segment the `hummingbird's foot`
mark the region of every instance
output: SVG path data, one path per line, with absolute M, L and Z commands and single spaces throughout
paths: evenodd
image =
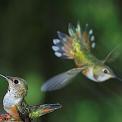
M 8 114 L 3 114 L 1 115 L 0 116 L 0 122 L 7 121 L 11 119 L 11 116 Z

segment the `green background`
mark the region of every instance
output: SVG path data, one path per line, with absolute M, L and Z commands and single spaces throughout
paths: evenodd
M 62 60 L 55 57 L 51 48 L 52 43 L 52 39 L 57 37 L 56 32 L 58 30 L 67 33 L 67 26 L 70 21 L 75 25 L 79 20 L 82 26 L 89 22 L 90 27 L 93 28 L 96 40 L 97 46 L 93 52 L 99 59 L 103 59 L 113 48 L 119 45 L 118 52 L 120 53 L 118 57 L 115 62 L 109 64 L 120 78 L 122 73 L 121 67 L 122 55 L 122 13 L 121 15 L 122 7 L 122 0 L 55 0 L 0 0 L 0 73 L 7 75 L 21 77 L 28 81 L 29 89 L 27 98 L 26 98 L 29 104 L 57 103 L 57 102 L 62 104 L 63 108 L 57 111 L 40 118 L 38 121 L 47 122 L 122 122 L 122 83 L 119 81 L 114 79 L 103 83 L 96 83 L 91 81 L 87 79 L 81 74 L 77 77 L 76 77 L 72 83 L 63 89 L 58 91 L 44 94 L 40 90 L 42 83 L 51 77 L 61 72 L 63 72 L 75 66 L 73 62 L 74 61 Z M 1 79 L 0 86 L 0 112 L 3 113 L 2 99 L 6 92 L 8 83 Z

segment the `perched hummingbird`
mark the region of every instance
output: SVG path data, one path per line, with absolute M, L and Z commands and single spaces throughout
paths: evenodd
M 27 104 L 25 100 L 25 96 L 27 95 L 28 88 L 27 84 L 25 80 L 21 78 L 15 77 L 6 76 L 0 75 L 1 76 L 7 80 L 9 85 L 8 90 L 5 96 L 4 97 L 3 102 L 4 110 L 11 116 L 13 120 L 18 121 L 30 122 L 32 119 L 37 118 L 41 116 L 54 111 L 62 107 L 61 106 L 60 104 L 49 104 L 39 105 L 35 105 L 31 106 Z
M 77 68 L 74 68 L 67 71 L 56 76 L 55 76 L 42 85 L 41 90 L 44 91 L 51 91 L 55 90 L 60 89 L 68 84 L 71 80 L 74 77 L 79 73 L 81 72 L 89 79 L 96 82 L 103 82 L 111 78 L 116 78 L 120 80 L 122 80 L 116 76 L 111 68 L 105 64 L 110 58 L 114 50 L 111 51 L 104 60 L 100 60 L 98 59 L 92 54 L 91 50 L 93 47 L 94 49 L 96 45 L 95 41 L 95 37 L 93 34 L 93 30 L 88 28 L 88 24 L 87 24 L 85 29 L 82 32 L 81 29 L 80 24 L 78 23 L 76 28 L 71 24 L 69 24 L 68 29 L 68 31 L 69 35 L 63 33 L 58 31 L 57 33 L 58 35 L 58 39 L 53 39 L 53 44 L 52 48 L 54 52 L 54 53 L 57 57 L 62 58 L 74 60 L 75 63 Z

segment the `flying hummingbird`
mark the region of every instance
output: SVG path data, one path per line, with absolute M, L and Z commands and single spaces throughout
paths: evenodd
M 114 50 L 113 50 L 108 54 L 104 60 L 100 60 L 93 55 L 91 51 L 96 45 L 95 41 L 95 37 L 93 33 L 93 30 L 88 28 L 88 24 L 86 24 L 84 31 L 81 31 L 81 28 L 79 23 L 78 23 L 76 28 L 71 24 L 69 24 L 68 29 L 68 31 L 69 35 L 66 34 L 58 31 L 57 33 L 58 35 L 58 39 L 53 39 L 53 44 L 52 48 L 54 52 L 55 55 L 60 58 L 75 60 L 74 61 L 76 65 L 76 68 L 71 69 L 65 72 L 55 76 L 42 85 L 41 90 L 44 91 L 52 91 L 60 89 L 67 85 L 71 80 L 74 77 L 79 73 L 82 72 L 82 74 L 86 76 L 89 79 L 96 82 L 103 82 L 109 79 L 114 78 L 121 80 L 121 79 L 117 77 L 111 68 L 105 64 L 110 58 L 111 60 L 111 56 Z
M 16 77 L 13 77 L 0 75 L 1 76 L 7 80 L 9 85 L 8 88 L 8 90 L 5 96 L 4 97 L 3 102 L 4 110 L 11 116 L 12 120 L 17 121 L 31 122 L 31 120 L 32 120 L 46 114 L 54 111 L 62 107 L 61 106 L 61 105 L 57 103 L 58 104 L 49 104 L 39 105 L 35 105 L 31 106 L 27 104 L 25 100 L 25 96 L 27 95 L 28 88 L 27 83 L 24 79 Z

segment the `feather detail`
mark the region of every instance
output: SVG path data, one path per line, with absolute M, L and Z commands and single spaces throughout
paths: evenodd
M 57 32 L 58 36 L 58 39 L 53 39 L 53 43 L 52 50 L 53 50 L 55 55 L 60 58 L 72 59 L 76 58 L 74 57 L 77 52 L 82 52 L 82 48 L 86 48 L 85 49 L 90 51 L 92 49 L 90 48 L 95 48 L 96 45 L 95 40 L 95 36 L 93 34 L 93 30 L 88 28 L 88 24 L 87 23 L 85 29 L 82 33 L 81 28 L 79 22 L 76 27 L 76 28 L 70 23 L 68 26 L 68 30 L 69 36 L 64 33 L 63 33 L 59 31 Z M 78 46 L 81 48 L 76 47 Z M 75 50 L 78 49 L 78 51 Z
M 32 119 L 37 118 L 41 116 L 54 111 L 61 108 L 62 106 L 58 103 L 56 104 L 47 104 L 34 106 L 30 106 L 31 113 L 30 111 L 29 117 Z
M 93 30 L 91 28 L 90 30 L 88 24 L 86 24 L 85 31 L 83 32 L 83 36 L 82 40 L 84 43 L 84 44 L 88 50 L 91 50 L 91 48 L 95 48 L 96 44 L 95 41 L 95 37 L 93 33 Z
M 53 44 L 52 48 L 54 52 L 55 55 L 60 58 L 64 58 L 73 59 L 73 55 L 72 48 L 73 50 L 72 45 L 72 38 L 71 38 L 65 34 L 61 32 L 58 31 L 58 33 L 57 31 L 59 39 L 55 39 L 53 40 Z

